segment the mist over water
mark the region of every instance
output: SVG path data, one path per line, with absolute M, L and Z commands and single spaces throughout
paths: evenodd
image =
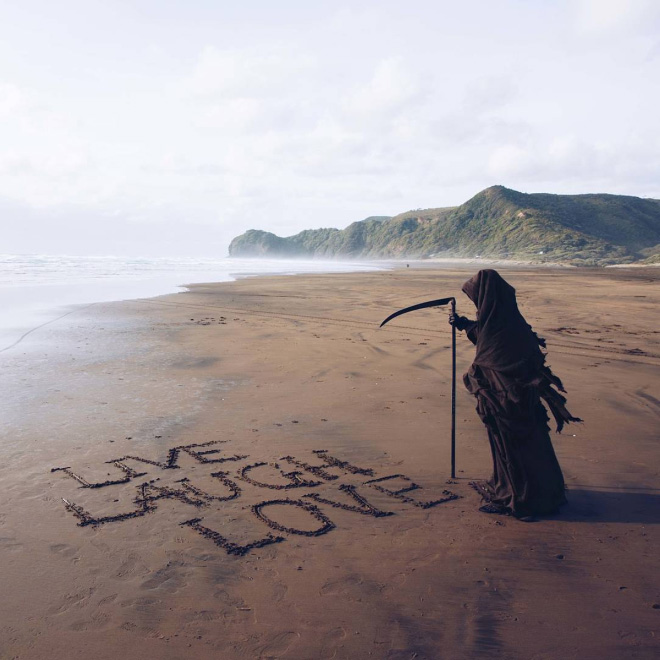
M 7 349 L 24 335 L 40 325 L 52 322 L 82 305 L 157 296 L 182 291 L 185 284 L 228 281 L 242 277 L 263 275 L 369 271 L 384 269 L 382 265 L 356 261 L 336 261 L 251 259 L 127 258 L 107 256 L 0 255 L 0 351 Z M 29 334 L 30 341 L 37 339 L 38 331 Z

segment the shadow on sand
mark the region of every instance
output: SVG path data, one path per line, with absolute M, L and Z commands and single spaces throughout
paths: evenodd
M 562 508 L 561 515 L 551 516 L 546 519 L 569 522 L 587 522 L 598 523 L 607 522 L 653 524 L 660 524 L 660 492 L 648 492 L 654 489 L 635 491 L 628 489 L 615 489 L 599 490 L 583 488 L 571 488 L 568 493 L 569 504 Z

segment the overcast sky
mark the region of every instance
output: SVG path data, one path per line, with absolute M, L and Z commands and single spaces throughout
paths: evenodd
M 224 257 L 230 238 L 251 227 L 288 235 L 309 227 L 343 226 L 370 215 L 392 215 L 406 210 L 460 204 L 487 186 L 501 184 L 522 191 L 568 193 L 603 192 L 660 197 L 660 3 L 656 0 L 351 0 L 57 0 L 0 2 L 0 252 Z

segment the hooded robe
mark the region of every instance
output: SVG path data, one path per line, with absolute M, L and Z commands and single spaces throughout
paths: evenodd
M 519 312 L 514 289 L 494 269 L 480 271 L 461 288 L 477 307 L 477 320 L 466 328 L 468 337 L 476 346 L 476 354 L 472 365 L 464 377 L 465 387 L 477 398 L 477 411 L 488 432 L 493 461 L 493 476 L 489 481 L 473 484 L 485 500 L 519 517 L 552 513 L 566 502 L 564 480 L 549 435 L 548 416 L 541 400 L 545 401 L 555 419 L 558 433 L 566 422 L 582 421 L 571 415 L 565 407 L 566 399 L 558 391 L 565 392 L 561 382 L 545 363 L 544 340 L 538 337 Z

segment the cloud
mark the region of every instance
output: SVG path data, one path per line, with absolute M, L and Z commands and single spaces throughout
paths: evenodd
M 504 177 L 508 177 L 528 171 L 531 165 L 531 159 L 527 149 L 521 147 L 516 145 L 509 144 L 496 147 L 491 153 L 488 160 L 488 169 L 495 179 L 499 180 Z
M 201 129 L 221 129 L 232 132 L 244 132 L 255 126 L 263 113 L 263 103 L 255 98 L 231 98 L 221 102 L 202 107 L 197 115 L 196 122 Z
M 649 23 L 656 22 L 660 16 L 660 6 L 656 0 L 578 0 L 575 5 L 576 24 L 578 29 L 586 33 L 597 34 L 609 34 L 617 32 L 623 32 L 641 28 L 650 27 Z
M 199 97 L 223 97 L 227 98 L 244 97 L 264 97 L 282 94 L 283 89 L 292 87 L 309 68 L 311 63 L 308 56 L 278 45 L 272 45 L 268 48 L 247 50 L 235 49 L 221 50 L 214 46 L 209 45 L 202 48 L 191 75 L 184 82 L 183 87 L 186 92 Z
M 594 143 L 569 134 L 549 139 L 538 138 L 523 146 L 510 144 L 498 146 L 492 150 L 488 160 L 488 173 L 497 181 L 518 181 L 521 186 L 535 186 L 562 181 L 574 181 L 573 186 L 566 184 L 567 192 L 629 192 L 626 181 L 635 180 L 638 186 L 637 194 L 645 196 L 657 196 L 657 182 L 660 178 L 660 140 L 654 137 L 648 140 L 632 140 L 626 143 L 608 142 Z
M 0 155 L 0 173 L 6 176 L 16 176 L 29 175 L 59 180 L 79 173 L 90 164 L 86 153 L 78 151 L 62 151 L 58 152 L 51 152 L 47 154 L 31 155 L 8 152 Z
M 519 92 L 518 86 L 510 75 L 499 74 L 495 75 L 485 75 L 468 82 L 463 97 L 463 106 L 466 110 L 480 114 L 488 114 L 505 106 L 514 103 L 518 96 Z
M 383 115 L 391 115 L 399 112 L 412 103 L 421 95 L 421 88 L 416 78 L 405 65 L 401 57 L 388 57 L 378 63 L 370 80 L 364 85 L 355 90 L 346 100 L 345 105 L 347 113 L 371 118 Z
M 295 13 L 287 4 L 269 7 L 256 23 L 253 8 L 235 3 L 230 11 L 216 3 L 195 12 L 182 4 L 166 9 L 167 20 L 145 21 L 121 6 L 113 9 L 113 25 L 125 35 L 121 43 L 107 39 L 90 48 L 89 35 L 65 30 L 67 9 L 59 22 L 36 26 L 33 15 L 16 2 L 12 12 L 23 15 L 23 31 L 5 30 L 0 45 L 0 194 L 39 210 L 53 223 L 52 209 L 76 209 L 75 221 L 116 222 L 128 231 L 132 223 L 172 229 L 203 225 L 224 239 L 253 226 L 290 234 L 310 226 L 340 226 L 374 213 L 392 214 L 410 208 L 457 204 L 496 181 L 525 191 L 586 192 L 594 189 L 660 196 L 657 127 L 659 59 L 651 57 L 660 3 L 637 0 L 617 4 L 609 0 L 543 3 L 506 0 L 496 3 L 424 3 L 424 12 L 389 2 L 348 9 L 311 2 Z M 9 53 L 24 54 L 8 68 Z M 18 36 L 35 34 L 27 46 Z M 200 254 L 207 242 L 198 240 Z
M 33 89 L 10 82 L 0 83 L 0 121 L 6 124 L 13 123 L 25 127 L 38 120 L 44 121 L 48 115 L 48 109 L 42 97 Z
M 2 84 L 0 87 L 0 120 L 5 120 L 27 106 L 28 102 L 26 94 L 18 86 L 11 84 Z

